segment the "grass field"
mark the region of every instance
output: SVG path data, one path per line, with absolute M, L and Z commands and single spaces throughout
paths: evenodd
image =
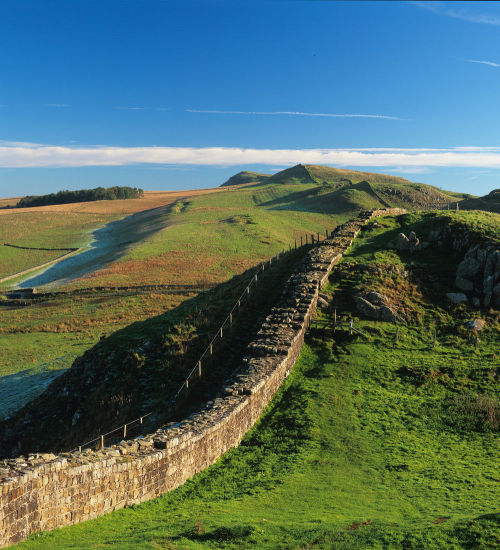
M 498 504 L 498 436 L 488 431 L 464 431 L 446 419 L 447 406 L 454 393 L 436 377 L 419 380 L 407 375 L 407 366 L 418 364 L 437 370 L 454 363 L 461 379 L 467 378 L 467 363 L 473 360 L 478 371 L 491 369 L 489 357 L 499 339 L 489 341 L 479 353 L 464 343 L 460 354 L 453 343 L 432 349 L 432 340 L 417 327 L 407 328 L 403 342 L 394 346 L 394 327 L 385 323 L 362 322 L 359 326 L 372 336 L 372 342 L 350 341 L 344 332 L 331 341 L 314 328 L 294 372 L 257 426 L 249 433 L 240 447 L 231 451 L 213 467 L 199 475 L 174 492 L 153 501 L 80 525 L 34 536 L 21 548 L 243 548 L 496 548 L 500 540 L 499 517 L 492 515 Z
M 301 235 L 333 228 L 337 219 L 312 212 L 281 212 L 258 205 L 272 197 L 289 193 L 291 189 L 285 185 L 276 190 L 269 189 L 204 190 L 193 192 L 145 193 L 144 199 L 117 201 L 103 201 L 33 208 L 0 210 L 0 241 L 23 246 L 56 248 L 85 245 L 90 241 L 92 231 L 126 215 L 112 239 L 118 245 L 108 250 L 104 259 L 121 258 L 92 273 L 65 286 L 66 290 L 107 286 L 135 286 L 147 284 L 204 284 L 223 281 L 274 254 Z M 185 296 L 154 292 L 150 294 L 138 292 L 137 296 L 98 292 L 93 296 L 59 296 L 48 301 L 38 301 L 31 306 L 13 309 L 2 308 L 0 320 L 0 377 L 0 396 L 6 396 L 2 415 L 12 411 L 15 405 L 34 395 L 34 385 L 49 371 L 62 372 L 78 356 L 98 341 L 102 334 L 108 334 L 138 320 L 157 315 L 178 304 Z M 5 276 L 40 264 L 62 253 L 28 251 L 0 246 L 0 276 Z M 18 283 L 18 279 L 2 284 L 3 289 Z M 130 243 L 121 247 L 123 240 Z
M 362 234 L 351 251 L 335 269 L 325 290 L 343 313 L 352 312 L 350 298 L 360 285 L 370 285 L 380 278 L 370 278 L 363 266 L 393 263 L 415 273 L 408 280 L 398 271 L 383 279 L 392 299 L 399 293 L 409 316 L 396 341 L 394 324 L 355 318 L 355 325 L 368 336 L 349 336 L 345 325 L 332 333 L 332 309 L 317 313 L 328 328 L 312 328 L 294 370 L 255 427 L 247 435 L 240 446 L 175 491 L 150 502 L 113 513 L 93 521 L 47 533 L 36 534 L 18 547 L 62 549 L 94 548 L 147 549 L 225 548 L 362 549 L 492 549 L 500 546 L 499 482 L 500 460 L 500 396 L 499 373 L 500 319 L 497 311 L 481 312 L 450 305 L 440 298 L 451 280 L 453 252 L 437 254 L 430 251 L 415 257 L 384 248 L 396 231 L 431 227 L 434 214 L 413 214 L 399 218 L 380 218 L 380 226 Z M 465 320 L 480 315 L 487 321 L 477 350 L 464 327 Z M 487 234 L 495 234 L 499 220 L 477 213 L 470 222 Z M 432 285 L 419 278 L 423 267 L 432 272 Z
M 62 293 L 42 300 L 34 301 L 29 306 L 8 308 L 3 306 L 0 312 L 0 418 L 14 411 L 29 399 L 39 395 L 46 385 L 38 382 L 51 379 L 70 367 L 75 358 L 93 345 L 102 337 L 118 330 L 134 322 L 158 315 L 176 306 L 191 295 L 187 294 L 173 294 L 166 290 L 159 289 L 150 291 L 121 291 L 117 290 L 93 292 L 84 295 Z
M 44 263 L 52 260 L 64 254 L 64 251 L 27 250 L 4 246 L 0 246 L 0 279 L 2 278 Z
M 168 205 L 182 197 L 191 197 L 216 192 L 216 190 L 199 190 L 182 192 L 146 192 L 143 199 L 137 199 L 64 204 L 40 207 L 0 209 L 0 242 L 20 246 L 50 248 L 75 248 L 88 245 L 92 238 L 91 234 L 95 229 L 125 216 Z M 61 255 L 57 252 L 18 250 L 0 245 L 0 278 L 34 267 Z M 3 202 L 9 202 L 6 198 Z
M 164 220 L 164 228 L 132 248 L 127 254 L 109 266 L 75 282 L 75 286 L 123 284 L 137 279 L 149 284 L 176 283 L 188 284 L 221 282 L 285 248 L 297 238 L 320 231 L 322 235 L 352 214 L 352 209 L 337 216 L 311 211 L 287 210 L 286 212 L 269 207 L 265 203 L 277 195 L 284 196 L 297 191 L 297 186 L 252 186 L 185 199 L 177 202 Z M 311 186 L 298 186 L 305 190 Z

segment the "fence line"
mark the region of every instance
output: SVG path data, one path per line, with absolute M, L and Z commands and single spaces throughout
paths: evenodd
M 286 253 L 284 247 L 281 252 L 261 263 L 257 271 L 243 291 L 225 319 L 193 367 L 176 393 L 173 398 L 174 403 L 184 389 L 188 390 L 191 378 L 197 370 L 200 378 L 202 374 L 202 360 L 207 357 L 207 353 L 210 357 L 213 353 L 213 348 L 214 344 L 219 337 L 222 339 L 227 323 L 232 327 L 233 318 L 233 314 L 241 308 L 241 304 L 245 297 L 249 296 L 252 284 L 256 285 L 258 280 L 258 275 L 264 271 L 268 262 L 271 267 L 273 260 L 279 260 L 282 255 Z M 154 411 L 149 412 L 114 429 L 98 436 L 74 448 L 68 452 L 80 451 L 84 448 L 99 441 L 101 448 L 104 448 L 104 439 L 111 434 L 122 431 L 124 439 L 127 435 L 127 428 L 138 423 L 142 425 L 144 419 L 152 415 Z M 293 245 L 289 245 L 289 253 L 293 249 L 298 249 L 296 238 Z M 326 228 L 324 240 L 328 239 L 336 230 L 331 231 L 330 235 Z M 311 244 L 314 245 L 315 239 L 315 235 L 310 233 Z M 316 243 L 321 242 L 320 233 L 317 231 Z M 306 232 L 305 239 L 305 245 L 308 245 L 308 235 Z M 302 235 L 300 246 L 304 246 Z

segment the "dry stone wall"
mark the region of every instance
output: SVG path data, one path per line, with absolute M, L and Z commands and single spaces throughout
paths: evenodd
M 237 445 L 259 417 L 291 370 L 300 353 L 306 331 L 316 307 L 319 289 L 326 283 L 331 270 L 350 246 L 364 224 L 375 216 L 405 213 L 401 208 L 363 212 L 357 218 L 338 227 L 332 236 L 310 250 L 300 268 L 288 279 L 278 304 L 272 308 L 256 338 L 249 346 L 241 368 L 224 390 L 225 396 L 209 402 L 205 408 L 176 425 L 161 429 L 143 438 L 127 441 L 102 450 L 67 453 L 57 455 L 35 455 L 0 461 L 0 546 L 17 543 L 36 531 L 52 529 L 90 519 L 117 509 L 154 498 L 183 484 L 186 480 L 215 462 L 224 452 Z

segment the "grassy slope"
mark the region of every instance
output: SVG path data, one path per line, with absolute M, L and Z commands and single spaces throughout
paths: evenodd
M 239 185 L 251 183 L 262 183 L 266 181 L 270 176 L 269 174 L 265 174 L 256 172 L 248 171 L 241 171 L 228 179 L 226 182 L 221 185 L 221 187 Z
M 285 248 L 297 238 L 317 231 L 324 232 L 350 216 L 353 211 L 343 212 L 335 217 L 312 210 L 279 212 L 264 204 L 277 194 L 284 195 L 296 190 L 296 186 L 257 185 L 220 193 L 210 194 L 178 202 L 165 221 L 165 228 L 138 245 L 117 262 L 106 268 L 78 281 L 79 287 L 100 284 L 122 284 L 140 280 L 145 283 L 178 283 L 221 282 Z M 311 186 L 300 186 L 303 190 Z
M 449 309 L 424 293 L 415 303 L 422 320 L 403 327 L 403 339 L 394 344 L 395 327 L 389 323 L 361 320 L 356 322 L 371 338 L 349 337 L 344 329 L 334 334 L 313 328 L 295 369 L 261 419 L 238 448 L 229 452 L 216 464 L 175 491 L 156 500 L 79 525 L 33 536 L 22 548 L 228 548 L 336 548 L 343 549 L 497 548 L 500 542 L 498 473 L 500 448 L 498 435 L 472 415 L 449 408 L 465 393 L 499 394 L 499 385 L 492 373 L 498 372 L 499 318 L 493 311 L 487 318 L 487 330 L 477 351 L 459 328 L 470 315 L 462 308 Z M 361 236 L 344 263 L 390 260 L 394 252 L 379 249 L 400 227 L 393 218 L 382 222 L 383 227 Z M 335 296 L 345 277 L 350 285 L 352 270 L 338 270 L 332 274 L 327 290 Z M 492 234 L 498 231 L 498 220 L 476 213 L 474 224 Z M 404 230 L 414 228 L 421 231 L 430 220 L 416 214 L 403 218 Z M 396 259 L 407 268 L 414 258 L 401 254 Z M 439 344 L 433 348 L 433 328 L 439 322 Z M 420 255 L 419 264 L 425 264 L 425 257 Z M 430 256 L 431 261 L 439 261 L 439 256 Z M 461 212 L 459 222 L 468 218 Z
M 158 197 L 147 194 L 143 201 L 109 201 L 61 207 L 47 207 L 36 212 L 0 215 L 0 241 L 31 246 L 74 246 L 82 243 L 91 228 L 123 215 L 123 208 L 139 210 L 145 203 L 150 207 L 177 199 L 176 208 L 158 207 L 150 225 L 143 224 L 146 237 L 118 262 L 74 283 L 71 287 L 115 286 L 145 284 L 197 284 L 223 281 L 274 254 L 305 234 L 332 228 L 351 215 L 345 213 L 334 217 L 313 212 L 279 212 L 258 205 L 276 195 L 274 186 L 260 186 L 256 188 L 198 194 L 182 200 L 173 193 Z M 132 298 L 112 297 L 107 293 L 99 297 L 61 297 L 23 309 L 3 310 L 0 325 L 0 376 L 23 372 L 27 379 L 36 379 L 41 369 L 52 368 L 57 369 L 66 368 L 76 356 L 96 342 L 103 333 L 109 333 L 131 323 L 162 312 L 178 304 L 183 297 L 161 293 L 160 299 L 154 291 L 150 296 L 141 294 L 136 308 Z M 9 274 L 38 263 L 39 255 L 34 253 L 26 262 L 3 264 Z M 279 187 L 279 194 L 290 193 L 291 185 Z M 18 385 L 22 391 L 23 380 L 20 376 Z M 60 357 L 66 358 L 63 362 L 54 360 Z M 119 214 L 112 211 L 114 207 L 119 208 Z M 127 231 L 125 239 L 132 237 Z

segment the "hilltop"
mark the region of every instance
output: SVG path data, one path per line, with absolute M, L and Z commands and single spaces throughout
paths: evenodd
M 271 177 L 269 174 L 265 174 L 249 171 L 241 171 L 234 175 L 220 186 L 223 187 L 239 185 L 251 183 L 263 183 Z
M 444 207 L 464 198 L 459 194 L 440 190 L 433 186 L 420 183 L 415 183 L 400 177 L 377 173 L 363 172 L 324 166 L 299 164 L 266 178 L 261 186 L 274 196 L 269 202 L 259 202 L 260 205 L 275 209 L 318 212 L 332 214 L 350 213 L 363 209 L 391 207 L 403 207 L 409 209 L 414 209 Z M 279 190 L 283 186 L 287 191 Z
M 267 181 L 269 183 L 300 183 L 304 184 L 311 183 L 336 183 L 340 182 L 349 183 L 357 183 L 361 181 L 366 181 L 373 183 L 410 184 L 410 181 L 400 177 L 383 174 L 357 171 L 337 168 L 321 165 L 309 165 L 299 164 L 279 172 L 270 177 Z

